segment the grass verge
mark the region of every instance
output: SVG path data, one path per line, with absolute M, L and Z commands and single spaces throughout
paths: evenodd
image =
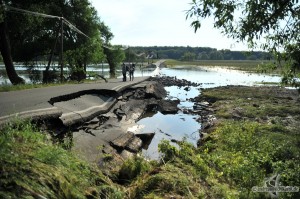
M 37 129 L 29 122 L 17 122 L 12 125 L 5 126 L 0 132 L 0 147 L 0 198 L 86 198 L 123 198 L 124 195 L 120 188 L 114 184 L 107 178 L 96 168 L 77 158 L 72 152 L 65 150 L 62 146 L 52 143 L 45 133 L 41 132 Z

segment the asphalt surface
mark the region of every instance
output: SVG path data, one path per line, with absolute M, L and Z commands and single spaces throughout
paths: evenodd
M 18 91 L 4 92 L 0 92 L 0 125 L 14 118 L 30 118 L 35 119 L 40 118 L 59 117 L 65 125 L 71 125 L 79 121 L 91 119 L 95 115 L 107 111 L 114 103 L 116 99 L 113 97 L 113 93 L 121 92 L 123 90 L 129 87 L 147 80 L 150 77 L 135 77 L 134 81 L 130 81 L 124 82 L 120 79 L 109 79 L 107 83 L 103 81 L 93 83 L 71 84 L 65 85 L 31 89 Z

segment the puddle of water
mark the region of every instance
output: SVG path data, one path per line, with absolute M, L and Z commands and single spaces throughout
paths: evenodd
M 180 104 L 177 106 L 181 109 L 186 108 L 190 108 L 192 107 L 194 103 L 188 100 L 195 97 L 199 95 L 200 91 L 199 92 L 199 87 L 189 87 L 189 89 L 188 91 L 184 90 L 185 87 L 180 88 L 176 86 L 171 86 L 169 87 L 165 87 L 166 90 L 168 94 L 167 99 L 174 100 L 180 100 Z
M 155 135 L 147 150 L 143 150 L 143 155 L 150 159 L 159 159 L 158 145 L 162 139 L 171 141 L 172 139 L 180 141 L 184 139 L 196 146 L 199 139 L 199 130 L 202 126 L 197 121 L 198 117 L 197 115 L 185 114 L 180 111 L 176 114 L 169 114 L 165 115 L 159 112 L 156 113 L 150 112 L 144 115 L 143 119 L 142 119 L 137 122 L 136 133 L 146 133 L 155 132 Z M 184 90 L 185 87 L 180 88 L 176 86 L 172 86 L 164 88 L 169 92 L 167 98 L 173 100 L 178 99 L 182 102 L 177 106 L 180 108 L 190 108 L 193 106 L 193 102 L 188 101 L 188 99 L 198 96 L 199 92 L 198 88 L 194 87 L 190 87 L 189 91 Z
M 158 146 L 159 142 L 164 139 L 169 140 L 173 139 L 181 141 L 185 137 L 188 142 L 192 143 L 196 146 L 197 142 L 199 139 L 199 131 L 200 123 L 196 122 L 197 116 L 189 115 L 181 113 L 172 115 L 164 115 L 158 112 L 151 117 L 144 118 L 137 122 L 137 125 L 140 127 L 138 133 L 146 133 L 155 132 L 155 135 L 147 150 L 143 151 L 144 156 L 153 159 L 159 159 Z

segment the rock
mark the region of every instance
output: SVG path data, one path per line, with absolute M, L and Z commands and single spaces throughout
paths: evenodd
M 142 148 L 146 150 L 147 150 L 155 134 L 156 133 L 146 133 L 142 134 L 135 134 L 136 136 L 137 137 L 141 139 L 143 144 L 142 143 Z
M 125 100 L 134 95 L 134 93 L 135 92 L 132 91 L 128 92 L 124 94 L 123 95 L 123 99 L 125 99 Z
M 156 99 L 162 99 L 166 96 L 166 92 L 162 84 L 161 84 L 157 82 L 152 82 L 148 84 L 147 83 L 145 90 L 145 97 L 148 98 L 152 98 L 152 97 Z
M 192 89 L 188 86 L 183 89 L 186 91 L 190 91 Z
M 198 109 L 196 110 L 192 110 L 189 112 L 195 114 L 199 114 L 203 111 L 200 109 L 201 110 Z
M 133 97 L 135 98 L 133 99 L 145 99 L 145 96 L 146 94 L 144 89 L 139 88 L 139 89 L 136 90 Z
M 211 127 L 211 123 L 207 122 L 203 122 L 202 125 L 202 129 L 207 129 Z
M 135 154 L 127 150 L 123 150 L 120 155 L 122 158 L 126 160 L 127 159 L 132 158 Z
M 100 125 L 106 122 L 109 118 L 108 116 L 101 115 L 99 116 L 98 117 L 99 123 Z
M 120 120 L 123 116 L 125 116 L 126 115 L 124 111 L 119 108 L 118 108 L 114 110 L 114 112 L 117 116 Z
M 137 153 L 142 147 L 142 140 L 139 138 L 135 136 L 133 138 L 128 144 L 125 148 L 129 151 L 135 153 Z
M 179 109 L 178 107 L 179 101 L 163 100 L 161 100 L 158 105 L 158 109 L 161 113 L 166 114 L 173 114 L 177 113 Z
M 194 111 L 195 110 L 199 110 L 206 109 L 209 107 L 209 103 L 207 102 L 197 102 L 199 103 L 195 103 L 193 106 Z
M 242 115 L 244 110 L 240 107 L 238 107 L 234 108 L 231 112 L 232 118 L 235 119 L 239 120 L 243 118 L 242 117 L 241 115 Z
M 178 143 L 181 142 L 175 139 L 171 139 L 170 141 L 174 143 Z
M 116 99 L 118 100 L 122 100 L 123 98 L 123 96 L 120 96 Z
M 205 121 L 203 120 L 201 128 L 204 130 L 206 130 L 214 126 L 217 120 L 217 118 L 213 115 L 209 115 L 207 116 Z
M 114 140 L 110 142 L 111 146 L 112 146 L 118 150 L 122 150 L 125 149 L 126 146 L 132 141 L 135 136 L 132 132 L 128 132 L 124 134 L 122 134 Z
M 126 132 L 128 133 L 122 134 L 114 140 L 110 142 L 111 146 L 112 146 L 119 151 L 126 149 L 127 150 L 131 152 L 136 153 L 142 148 L 142 140 L 134 135 L 134 133 L 130 132 Z
M 150 80 L 153 80 L 161 83 L 165 86 L 176 86 L 181 87 L 185 86 L 188 87 L 192 86 L 196 87 L 202 84 L 195 83 L 184 79 L 177 79 L 175 75 L 175 77 L 166 76 L 162 76 L 164 77 L 151 77 Z
M 146 107 L 148 101 L 146 100 L 140 100 L 132 99 L 127 102 L 127 103 L 120 106 L 120 109 L 125 113 L 127 121 L 129 119 L 136 120 L 141 117 L 141 116 L 147 108 Z
M 182 112 L 185 114 L 189 114 L 190 112 L 190 110 L 186 108 L 182 109 Z

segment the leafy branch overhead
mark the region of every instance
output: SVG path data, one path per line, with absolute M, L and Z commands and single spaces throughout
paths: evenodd
M 300 68 L 300 64 L 298 60 L 296 60 L 294 55 L 296 52 L 298 58 L 300 54 L 299 48 L 300 40 L 300 35 L 298 34 L 300 30 L 300 5 L 298 0 L 289 0 L 277 1 L 263 0 L 259 1 L 253 0 L 239 1 L 226 0 L 222 1 L 216 0 L 192 0 L 191 7 L 186 13 L 186 19 L 191 18 L 192 20 L 191 26 L 194 28 L 195 32 L 201 27 L 201 20 L 210 17 L 214 17 L 214 27 L 219 29 L 226 35 L 234 39 L 238 42 L 247 42 L 248 46 L 251 48 L 259 47 L 265 50 L 276 53 L 279 62 L 282 60 L 292 62 L 290 65 L 291 69 L 296 67 L 298 71 Z
M 264 37 L 274 42 L 269 44 L 279 45 L 284 47 L 287 43 L 294 43 L 299 41 L 299 19 L 300 6 L 296 0 L 274 1 L 265 0 L 259 1 L 254 0 L 242 1 L 238 1 L 226 0 L 222 1 L 214 0 L 193 0 L 191 9 L 187 11 L 187 18 L 192 18 L 193 20 L 191 26 L 195 28 L 195 32 L 201 27 L 201 19 L 207 18 L 213 16 L 214 18 L 214 28 L 220 28 L 223 33 L 231 37 L 241 41 L 246 41 L 250 44 L 255 44 L 255 41 Z M 276 47 L 270 45 L 265 47 Z

